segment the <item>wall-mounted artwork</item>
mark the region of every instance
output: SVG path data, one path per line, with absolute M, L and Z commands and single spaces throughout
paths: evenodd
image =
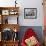
M 24 8 L 24 19 L 36 19 L 37 17 L 37 8 Z

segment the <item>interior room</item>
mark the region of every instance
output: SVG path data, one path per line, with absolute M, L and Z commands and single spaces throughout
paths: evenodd
M 46 46 L 46 1 L 44 0 L 0 0 L 0 46 Z

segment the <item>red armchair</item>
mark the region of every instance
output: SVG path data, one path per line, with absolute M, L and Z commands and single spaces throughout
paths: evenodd
M 27 29 L 27 31 L 25 33 L 23 38 L 22 39 L 21 45 L 23 46 L 27 46 L 26 42 L 24 41 L 27 39 L 33 36 L 36 38 L 37 42 L 38 43 L 33 46 L 41 46 L 40 42 L 38 41 L 36 37 L 37 37 L 37 36 L 33 29 L 31 28 Z

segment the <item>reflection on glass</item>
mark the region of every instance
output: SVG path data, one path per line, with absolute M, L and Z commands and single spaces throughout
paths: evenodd
M 7 41 L 14 40 L 12 41 L 18 40 L 18 32 L 14 32 L 13 30 L 6 28 L 5 28 L 2 33 L 2 39 L 3 41 Z

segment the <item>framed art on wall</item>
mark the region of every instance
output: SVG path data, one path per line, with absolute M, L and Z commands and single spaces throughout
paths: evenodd
M 24 8 L 24 19 L 36 19 L 37 17 L 37 8 Z

